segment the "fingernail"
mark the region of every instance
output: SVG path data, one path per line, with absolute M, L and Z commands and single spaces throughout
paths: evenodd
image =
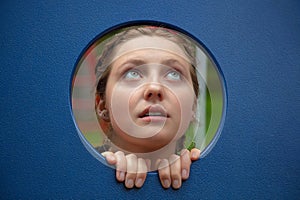
M 195 152 L 192 153 L 192 158 L 196 159 L 197 157 L 197 153 Z
M 126 182 L 126 186 L 129 188 L 132 188 L 133 186 L 133 180 L 132 179 L 128 179 Z
M 108 156 L 108 160 L 115 161 L 115 157 L 110 155 Z
M 166 179 L 162 182 L 164 183 L 164 187 L 168 188 L 170 185 L 170 183 L 168 179 Z
M 125 176 L 125 173 L 121 171 L 119 175 L 120 180 L 124 180 Z
M 188 170 L 184 169 L 182 171 L 182 177 L 185 178 L 187 177 L 187 171 Z
M 138 180 L 137 178 L 136 185 L 137 187 L 141 187 L 143 183 L 142 179 L 140 177 Z
M 179 188 L 179 182 L 176 178 L 173 182 L 173 187 L 175 188 Z

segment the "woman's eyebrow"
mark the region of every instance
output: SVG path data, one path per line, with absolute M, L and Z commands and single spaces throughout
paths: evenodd
M 124 62 L 120 64 L 123 66 L 128 64 L 132 64 L 136 66 L 147 64 L 146 63 L 144 60 L 136 58 L 131 58 L 127 60 Z
M 183 63 L 176 59 L 170 58 L 171 59 L 167 59 L 163 61 L 162 62 L 161 64 L 169 66 L 173 66 L 175 65 L 180 68 L 184 71 L 185 70 L 189 70 L 189 68 L 185 69 L 187 68 L 185 66 L 188 64 L 184 63 Z
M 125 61 L 121 62 L 116 65 L 116 71 L 117 69 L 118 73 L 122 73 L 123 71 L 124 70 L 128 68 L 126 67 L 137 67 L 145 64 L 147 63 L 143 60 L 138 58 L 131 58 L 127 59 Z

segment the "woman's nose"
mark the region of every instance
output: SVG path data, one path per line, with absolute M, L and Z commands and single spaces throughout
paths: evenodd
M 145 86 L 144 97 L 144 99 L 149 101 L 153 100 L 156 101 L 154 100 L 162 101 L 164 97 L 164 90 L 163 85 L 162 85 L 158 83 L 150 83 Z

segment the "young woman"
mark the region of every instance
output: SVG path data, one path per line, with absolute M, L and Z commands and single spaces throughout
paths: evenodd
M 95 99 L 95 108 L 99 122 L 106 136 L 105 144 L 97 149 L 105 156 L 108 163 L 116 166 L 116 177 L 119 182 L 125 181 L 126 188 L 141 187 L 144 183 L 148 171 L 158 170 L 160 180 L 163 187 L 168 189 L 171 185 L 176 189 L 181 188 L 182 180 L 186 180 L 189 176 L 191 161 L 199 159 L 200 151 L 194 148 L 189 152 L 184 146 L 185 134 L 191 124 L 195 119 L 196 105 L 199 89 L 196 71 L 195 47 L 187 37 L 178 32 L 160 27 L 138 26 L 124 29 L 119 33 L 111 37 L 104 47 L 96 68 L 97 85 Z

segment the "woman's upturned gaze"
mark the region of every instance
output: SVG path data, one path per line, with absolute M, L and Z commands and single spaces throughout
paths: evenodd
M 144 184 L 148 171 L 158 170 L 160 182 L 164 188 L 172 187 L 176 189 L 180 188 L 183 180 L 188 179 L 191 162 L 198 159 L 201 151 L 195 148 L 190 151 L 184 147 L 185 134 L 190 125 L 194 122 L 197 105 L 196 101 L 199 94 L 199 89 L 195 66 L 195 46 L 183 35 L 165 28 L 146 26 L 133 27 L 126 28 L 119 33 L 111 37 L 104 47 L 96 68 L 96 78 L 95 109 L 99 123 L 106 136 L 104 144 L 96 149 L 106 158 L 108 163 L 116 166 L 116 177 L 118 181 L 123 182 L 127 188 L 140 187 Z

